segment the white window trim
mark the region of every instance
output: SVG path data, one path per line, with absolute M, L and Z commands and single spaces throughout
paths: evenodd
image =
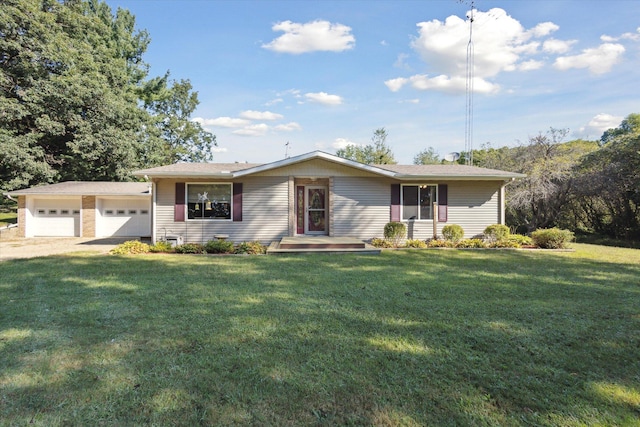
M 216 222 L 233 222 L 233 182 L 185 182 L 185 201 L 186 215 L 185 220 L 189 222 L 215 221 Z M 230 190 L 229 193 L 230 218 L 189 218 L 189 185 L 228 185 Z
M 438 189 L 438 183 L 426 183 L 407 183 L 401 184 L 400 193 L 400 222 L 408 222 L 410 219 L 403 219 L 404 215 L 404 186 L 431 186 L 435 187 L 435 202 L 438 203 L 439 194 Z M 431 222 L 435 219 L 416 219 L 413 221 L 426 222 Z M 418 205 L 418 214 L 420 214 L 420 210 Z M 434 218 L 437 214 L 437 212 L 434 212 Z

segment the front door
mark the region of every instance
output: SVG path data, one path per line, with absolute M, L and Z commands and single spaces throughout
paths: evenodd
M 323 235 L 327 234 L 327 200 L 328 188 L 325 186 L 305 186 L 305 219 L 304 228 L 305 234 L 312 234 Z

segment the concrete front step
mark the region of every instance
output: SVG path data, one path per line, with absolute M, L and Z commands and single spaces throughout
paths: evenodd
M 282 238 L 280 242 L 273 242 L 267 250 L 267 254 L 288 253 L 304 253 L 308 252 L 335 253 L 364 253 L 379 254 L 380 250 L 369 245 L 359 239 L 344 237 L 312 236 L 302 236 L 298 237 L 288 237 Z

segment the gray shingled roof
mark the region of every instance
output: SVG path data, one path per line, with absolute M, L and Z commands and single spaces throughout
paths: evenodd
M 28 188 L 7 193 L 12 196 L 29 195 L 95 195 L 136 196 L 150 196 L 149 187 L 150 183 L 142 182 L 99 182 L 77 181 L 68 181 L 59 183 Z
M 341 164 L 347 166 L 404 181 L 419 178 L 423 179 L 476 180 L 506 180 L 525 177 L 521 174 L 492 169 L 487 169 L 473 166 L 455 165 L 366 165 L 323 152 L 317 151 L 265 164 L 233 163 L 180 163 L 164 166 L 140 170 L 133 172 L 134 176 L 165 177 L 206 177 L 235 178 L 269 170 L 274 170 L 300 162 L 315 159 L 320 159 Z
M 516 178 L 523 177 L 526 175 L 510 172 L 500 170 L 455 164 L 414 165 L 386 165 L 374 165 L 377 167 L 391 171 L 396 173 L 398 178 L 405 177 L 469 177 L 480 178 L 484 177 L 491 178 Z
M 196 176 L 200 175 L 205 176 L 221 176 L 228 175 L 234 172 L 260 166 L 262 164 L 238 163 L 178 163 L 169 165 L 139 170 L 132 172 L 136 176 L 141 176 L 145 175 L 154 176 Z

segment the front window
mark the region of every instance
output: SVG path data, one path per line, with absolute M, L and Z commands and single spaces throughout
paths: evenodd
M 196 220 L 204 219 L 221 220 L 227 220 L 231 219 L 232 184 L 187 184 L 187 196 L 188 218 Z
M 402 219 L 405 220 L 413 219 L 418 220 L 432 220 L 434 216 L 433 205 L 437 200 L 437 185 L 402 185 Z

